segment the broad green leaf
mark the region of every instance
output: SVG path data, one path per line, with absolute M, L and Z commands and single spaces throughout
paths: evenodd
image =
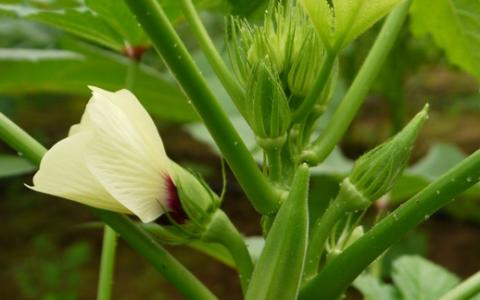
M 120 34 L 116 32 L 110 27 L 97 15 L 85 6 L 77 8 L 73 8 L 58 10 L 44 10 L 18 5 L 0 5 L 0 13 L 4 13 L 13 16 L 42 22 L 62 29 L 86 39 L 117 51 L 121 51 L 125 44 Z
M 135 19 L 124 1 L 114 0 L 87 0 L 86 5 L 91 9 L 97 13 L 100 18 L 112 28 L 132 46 L 143 45 L 148 44 L 148 38 Z
M 378 279 L 369 274 L 362 274 L 354 281 L 353 286 L 361 292 L 364 296 L 364 300 L 402 300 L 396 288 L 389 284 L 384 284 Z
M 340 47 L 339 51 L 346 46 L 360 35 L 362 34 L 392 10 L 397 5 L 406 0 L 371 0 L 367 1 L 361 0 L 301 0 L 305 8 L 323 41 L 329 47 Z
M 0 179 L 3 178 L 21 175 L 30 173 L 36 170 L 38 168 L 27 161 L 27 160 L 21 157 L 10 155 L 0 155 Z
M 392 272 L 392 277 L 396 287 L 398 288 L 404 300 L 416 299 L 427 300 L 437 300 L 443 295 L 459 283 L 459 279 L 454 275 L 445 269 L 419 256 L 404 256 L 394 261 Z
M 307 166 L 300 166 L 293 181 L 292 188 L 287 198 L 281 207 L 274 221 L 266 240 L 265 247 L 256 266 L 245 298 L 246 300 L 269 299 L 296 299 L 300 285 L 303 270 L 308 238 L 308 200 L 309 172 Z
M 348 44 L 362 34 L 371 27 L 382 18 L 386 15 L 396 6 L 405 1 L 406 0 L 372 0 L 368 1 L 361 1 L 364 3 L 358 13 L 355 17 L 354 15 L 355 21 L 344 43 L 344 46 L 349 45 Z M 350 2 L 346 1 L 340 0 L 342 2 Z
M 68 93 L 83 96 L 88 99 L 90 92 L 86 85 L 93 85 L 108 90 L 114 91 L 124 88 L 128 62 L 125 57 L 90 47 L 78 47 L 83 53 L 60 50 L 18 50 L 0 49 L 0 69 L 9 71 L 0 72 L 0 90 L 5 94 L 22 95 L 41 92 Z M 142 64 L 138 73 L 134 93 L 150 113 L 170 121 L 182 122 L 196 120 L 196 114 L 186 100 L 182 93 L 175 86 L 171 84 L 158 72 Z
M 476 0 L 422 0 L 413 2 L 410 13 L 411 15 L 411 29 L 416 36 L 422 36 L 428 34 L 432 36 L 436 44 L 445 51 L 451 63 L 456 65 L 480 79 L 480 1 Z

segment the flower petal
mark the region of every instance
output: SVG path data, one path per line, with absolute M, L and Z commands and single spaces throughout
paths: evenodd
M 163 143 L 156 127 L 153 121 L 148 113 L 133 94 L 129 90 L 123 89 L 114 93 L 110 92 L 91 86 L 88 87 L 93 91 L 94 98 L 100 98 L 107 99 L 118 107 L 125 114 L 132 124 L 138 131 L 141 135 L 144 144 L 156 149 L 155 155 L 157 160 L 157 163 L 161 165 L 162 169 L 166 169 L 170 171 L 170 164 L 164 149 Z
M 88 131 L 84 131 L 67 138 L 57 143 L 46 153 L 41 162 L 40 168 L 33 179 L 34 186 L 30 188 L 36 191 L 64 198 L 99 208 L 124 213 L 132 213 L 109 194 L 95 178 L 87 168 L 84 158 L 84 154 L 85 148 L 92 138 L 94 132 Z
M 134 213 L 144 222 L 149 222 L 159 217 L 164 212 L 161 205 L 168 206 L 165 200 L 169 198 L 166 179 L 169 175 L 169 162 L 158 134 L 152 121 L 148 115 L 143 113 L 143 109 L 137 100 L 121 96 L 126 94 L 116 93 L 114 99 L 108 99 L 113 94 L 94 90 L 94 100 L 88 104 L 87 111 L 94 126 L 94 135 L 87 147 L 85 158 L 89 169 L 107 190 L 111 194 L 120 202 Z M 127 109 L 128 113 L 122 109 L 120 107 Z
M 81 122 L 78 124 L 72 125 L 69 131 L 68 136 L 71 136 L 77 133 L 84 131 L 91 130 L 93 129 L 93 125 L 90 119 L 90 118 L 86 112 L 84 112 L 83 116 L 82 114 Z

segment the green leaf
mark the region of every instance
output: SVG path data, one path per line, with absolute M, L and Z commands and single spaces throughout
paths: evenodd
M 132 46 L 143 45 L 148 44 L 148 38 L 137 22 L 134 18 L 131 12 L 123 1 L 115 0 L 87 0 L 86 5 L 100 16 L 100 18 L 112 28 Z
M 363 295 L 365 300 L 402 300 L 397 289 L 391 285 L 382 283 L 381 281 L 369 274 L 362 274 L 354 281 L 353 286 L 360 291 Z
M 344 43 L 344 46 L 349 45 L 348 44 L 362 34 L 371 27 L 382 18 L 386 15 L 396 6 L 405 1 L 406 0 L 376 0 L 364 1 L 362 0 L 363 4 L 357 15 L 353 16 L 355 21 Z M 340 0 L 340 2 L 350 2 L 348 1 Z
M 92 47 L 69 45 L 82 53 L 78 52 L 59 50 L 16 50 L 0 49 L 0 69 L 5 71 L 0 73 L 0 89 L 4 94 L 20 95 L 43 92 L 58 93 L 69 93 L 89 98 L 90 92 L 86 85 L 93 85 L 108 90 L 114 91 L 124 88 L 128 62 L 127 58 Z M 196 120 L 196 114 L 186 100 L 180 90 L 168 82 L 163 75 L 145 65 L 141 65 L 137 77 L 134 93 L 150 113 L 170 121 L 182 122 Z
M 394 282 L 405 300 L 415 299 L 428 300 L 437 300 L 443 295 L 459 283 L 459 279 L 454 275 L 445 269 L 419 256 L 403 256 L 395 261 L 393 265 L 392 276 Z
M 58 10 L 44 10 L 18 5 L 0 5 L 0 13 L 4 13 L 13 16 L 42 22 L 62 29 L 103 46 L 119 51 L 124 48 L 124 42 L 121 36 L 110 27 L 97 15 L 92 12 L 88 7 L 84 6 L 77 8 L 73 8 Z
M 289 196 L 282 205 L 274 221 L 271 229 L 268 235 L 264 249 L 253 273 L 250 285 L 245 298 L 246 300 L 269 299 L 296 299 L 302 277 L 308 237 L 308 204 L 307 204 L 309 180 L 309 172 L 307 166 L 300 166 L 295 176 Z
M 436 44 L 445 51 L 451 63 L 456 65 L 480 79 L 480 2 L 472 0 L 422 0 L 413 2 L 410 13 L 411 15 L 411 29 L 416 36 L 422 36 L 427 34 L 431 34 Z
M 10 155 L 0 155 L 0 179 L 3 178 L 21 175 L 30 173 L 36 170 L 38 168 L 27 161 L 27 160 L 21 157 Z

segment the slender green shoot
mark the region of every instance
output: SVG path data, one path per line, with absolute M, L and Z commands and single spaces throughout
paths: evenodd
M 440 300 L 467 300 L 471 298 L 480 293 L 480 271 L 479 271 L 461 283 L 453 289 L 439 299 Z
M 215 47 L 200 19 L 194 6 L 191 0 L 177 0 L 187 21 L 188 22 L 193 33 L 204 53 L 212 68 L 227 92 L 235 104 L 240 109 L 244 100 L 244 93 L 231 73 Z
M 105 224 L 103 240 L 102 246 L 103 245 L 101 257 L 101 264 L 100 268 L 99 281 L 97 293 L 97 300 L 110 300 L 111 298 L 112 291 L 113 275 L 115 260 L 116 244 L 117 236 L 116 232 L 106 225 Z

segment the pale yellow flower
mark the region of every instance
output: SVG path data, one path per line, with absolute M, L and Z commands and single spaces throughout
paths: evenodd
M 122 213 L 135 214 L 144 222 L 151 222 L 164 213 L 163 207 L 169 210 L 176 210 L 179 206 L 177 190 L 175 186 L 176 176 L 171 176 L 174 167 L 176 175 L 179 167 L 170 162 L 165 152 L 163 144 L 153 121 L 134 95 L 127 90 L 123 90 L 113 93 L 94 87 L 90 87 L 93 93 L 80 123 L 75 125 L 70 129 L 69 136 L 56 144 L 47 152 L 42 161 L 39 170 L 33 178 L 33 190 L 79 202 L 90 206 Z M 180 173 L 189 173 L 181 169 Z

